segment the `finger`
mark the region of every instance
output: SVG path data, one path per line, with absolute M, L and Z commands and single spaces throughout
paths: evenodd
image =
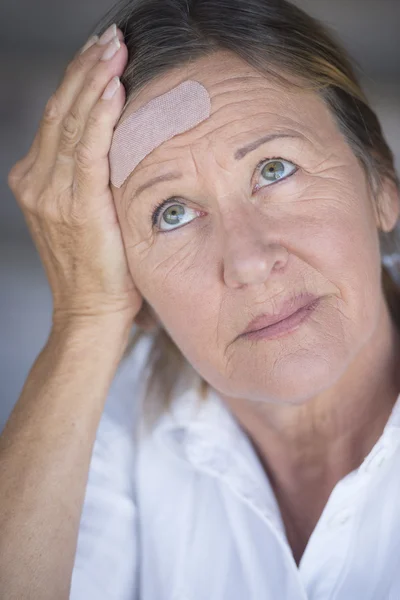
M 58 156 L 64 157 L 73 157 L 78 143 L 83 134 L 87 120 L 93 108 L 98 101 L 106 86 L 112 77 L 121 73 L 123 64 L 125 64 L 127 56 L 127 47 L 118 41 L 118 45 L 112 41 L 107 47 L 107 52 L 114 52 L 113 57 L 108 60 L 100 60 L 88 75 L 80 94 L 79 94 L 64 121 L 62 129 L 58 151 Z M 118 66 L 122 68 L 115 68 Z
M 88 121 L 91 116 L 91 112 L 99 101 L 107 85 L 115 74 L 122 71 L 127 59 L 127 48 L 123 43 L 112 59 L 108 61 L 99 61 L 98 65 L 93 69 L 84 86 L 81 93 L 64 121 L 57 152 L 54 168 L 54 175 L 60 176 L 60 181 L 72 181 L 75 171 L 75 162 L 80 153 L 85 153 L 86 139 L 82 140 Z
M 54 149 L 52 145 L 52 136 L 47 134 L 47 139 L 45 144 L 42 137 L 46 137 L 45 129 L 49 129 L 53 131 L 54 127 L 46 128 L 47 120 L 55 125 L 57 120 L 53 113 L 57 112 L 54 99 L 50 98 L 47 103 L 44 112 L 46 116 L 43 116 L 27 154 L 14 165 L 14 173 L 18 173 L 18 177 L 24 177 L 37 161 L 39 154 L 39 149 L 42 142 L 45 148 L 48 152 L 50 159 L 54 154 Z M 97 35 L 90 38 L 79 52 L 75 55 L 74 60 L 80 55 L 84 53 L 99 39 Z M 117 27 L 117 37 L 123 42 L 123 34 Z M 50 160 L 43 152 L 42 160 Z M 55 139 L 59 139 L 56 134 Z M 60 111 L 63 109 L 60 107 Z
M 38 128 L 36 132 L 32 142 L 26 154 L 17 162 L 15 166 L 19 176 L 24 177 L 36 162 L 39 150 L 40 140 L 40 133 Z
M 90 37 L 83 47 L 77 54 L 81 55 L 82 54 L 96 42 L 98 41 L 99 37 L 98 35 L 95 35 Z
M 38 150 L 38 146 L 39 138 L 37 134 L 36 135 L 26 155 L 24 156 L 15 163 L 12 168 L 13 174 L 20 179 L 24 178 L 29 171 L 32 167 L 35 162 L 37 156 Z
M 123 86 L 119 84 L 113 97 L 108 99 L 100 98 L 96 105 L 90 113 L 84 133 L 77 149 L 75 161 L 74 187 L 83 199 L 87 197 L 99 198 L 109 186 L 110 177 L 109 162 L 109 154 L 114 128 L 118 120 L 125 101 L 126 94 Z M 110 82 L 110 89 L 114 82 Z
M 57 153 L 58 143 L 61 133 L 62 124 L 80 92 L 91 70 L 97 65 L 104 50 L 104 46 L 94 43 L 84 51 L 78 52 L 66 68 L 62 82 L 47 102 L 39 128 L 38 134 L 38 141 L 35 143 L 37 160 L 41 162 L 44 168 L 53 164 Z M 123 33 L 117 30 L 119 39 Z
M 99 36 L 97 35 L 92 35 L 94 36 L 90 37 L 83 47 L 76 53 L 75 58 L 83 53 L 90 47 L 99 40 Z M 116 28 L 116 34 L 120 41 L 123 41 L 124 37 L 122 31 L 118 28 Z

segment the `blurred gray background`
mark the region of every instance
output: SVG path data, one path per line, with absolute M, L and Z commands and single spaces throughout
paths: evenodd
M 96 22 L 114 4 L 113 0 L 69 0 L 65 2 L 54 0 L 2 0 L 0 4 L 0 128 L 1 134 L 0 161 L 0 391 L 0 432 L 20 394 L 30 368 L 47 339 L 51 322 L 52 301 L 44 271 L 21 212 L 7 184 L 7 175 L 13 164 L 27 153 L 36 131 L 46 102 L 58 84 L 66 65 L 75 53 L 85 42 Z M 379 116 L 387 139 L 396 155 L 396 166 L 400 172 L 400 0 L 295 0 L 297 4 L 327 24 L 339 37 L 358 65 L 357 71 L 368 97 Z

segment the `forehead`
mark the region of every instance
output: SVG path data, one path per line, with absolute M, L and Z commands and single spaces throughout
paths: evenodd
M 294 129 L 317 145 L 322 145 L 328 136 L 338 136 L 338 131 L 332 115 L 322 98 L 315 92 L 295 87 L 291 84 L 302 83 L 300 79 L 286 73 L 287 86 L 276 79 L 259 72 L 231 52 L 219 51 L 212 56 L 202 58 L 189 65 L 174 69 L 146 85 L 135 98 L 128 102 L 120 119 L 120 123 L 155 98 L 167 92 L 187 80 L 199 81 L 208 91 L 211 102 L 211 116 L 195 127 L 164 142 L 145 157 L 136 168 L 136 172 L 158 161 L 173 150 L 186 149 L 194 144 L 204 143 L 220 144 L 239 143 L 248 139 L 254 131 L 262 128 L 265 133 L 284 127 Z

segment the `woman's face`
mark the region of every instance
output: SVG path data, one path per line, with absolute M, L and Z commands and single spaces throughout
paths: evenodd
M 148 85 L 129 107 L 129 113 L 188 79 L 199 81 L 210 92 L 211 116 L 196 127 L 161 144 L 137 166 L 125 184 L 114 192 L 130 269 L 136 285 L 164 327 L 195 369 L 220 393 L 237 398 L 295 403 L 313 396 L 334 383 L 375 330 L 382 307 L 377 213 L 362 169 L 324 102 L 314 92 L 291 91 L 259 74 L 234 55 L 221 51 L 218 58 L 204 58 L 184 69 L 176 70 Z M 317 308 L 297 330 L 280 338 L 252 341 L 240 336 L 251 320 L 262 313 L 278 313 L 285 300 L 304 291 L 322 297 Z M 234 151 L 270 133 L 286 133 L 294 137 L 276 137 L 237 160 Z M 149 179 L 172 172 L 179 172 L 179 178 L 156 184 L 136 197 L 135 190 Z M 388 230 L 394 226 L 399 212 L 393 194 L 388 205 Z M 155 226 L 151 214 L 163 199 L 171 199 L 160 212 Z

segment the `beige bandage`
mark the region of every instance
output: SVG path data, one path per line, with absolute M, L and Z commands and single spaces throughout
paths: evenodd
M 137 165 L 152 151 L 167 140 L 192 128 L 210 116 L 211 108 L 210 97 L 205 87 L 197 81 L 187 80 L 166 93 L 153 99 L 129 116 L 117 126 L 114 132 L 109 155 L 111 183 L 117 188 L 121 187 L 124 182 Z

